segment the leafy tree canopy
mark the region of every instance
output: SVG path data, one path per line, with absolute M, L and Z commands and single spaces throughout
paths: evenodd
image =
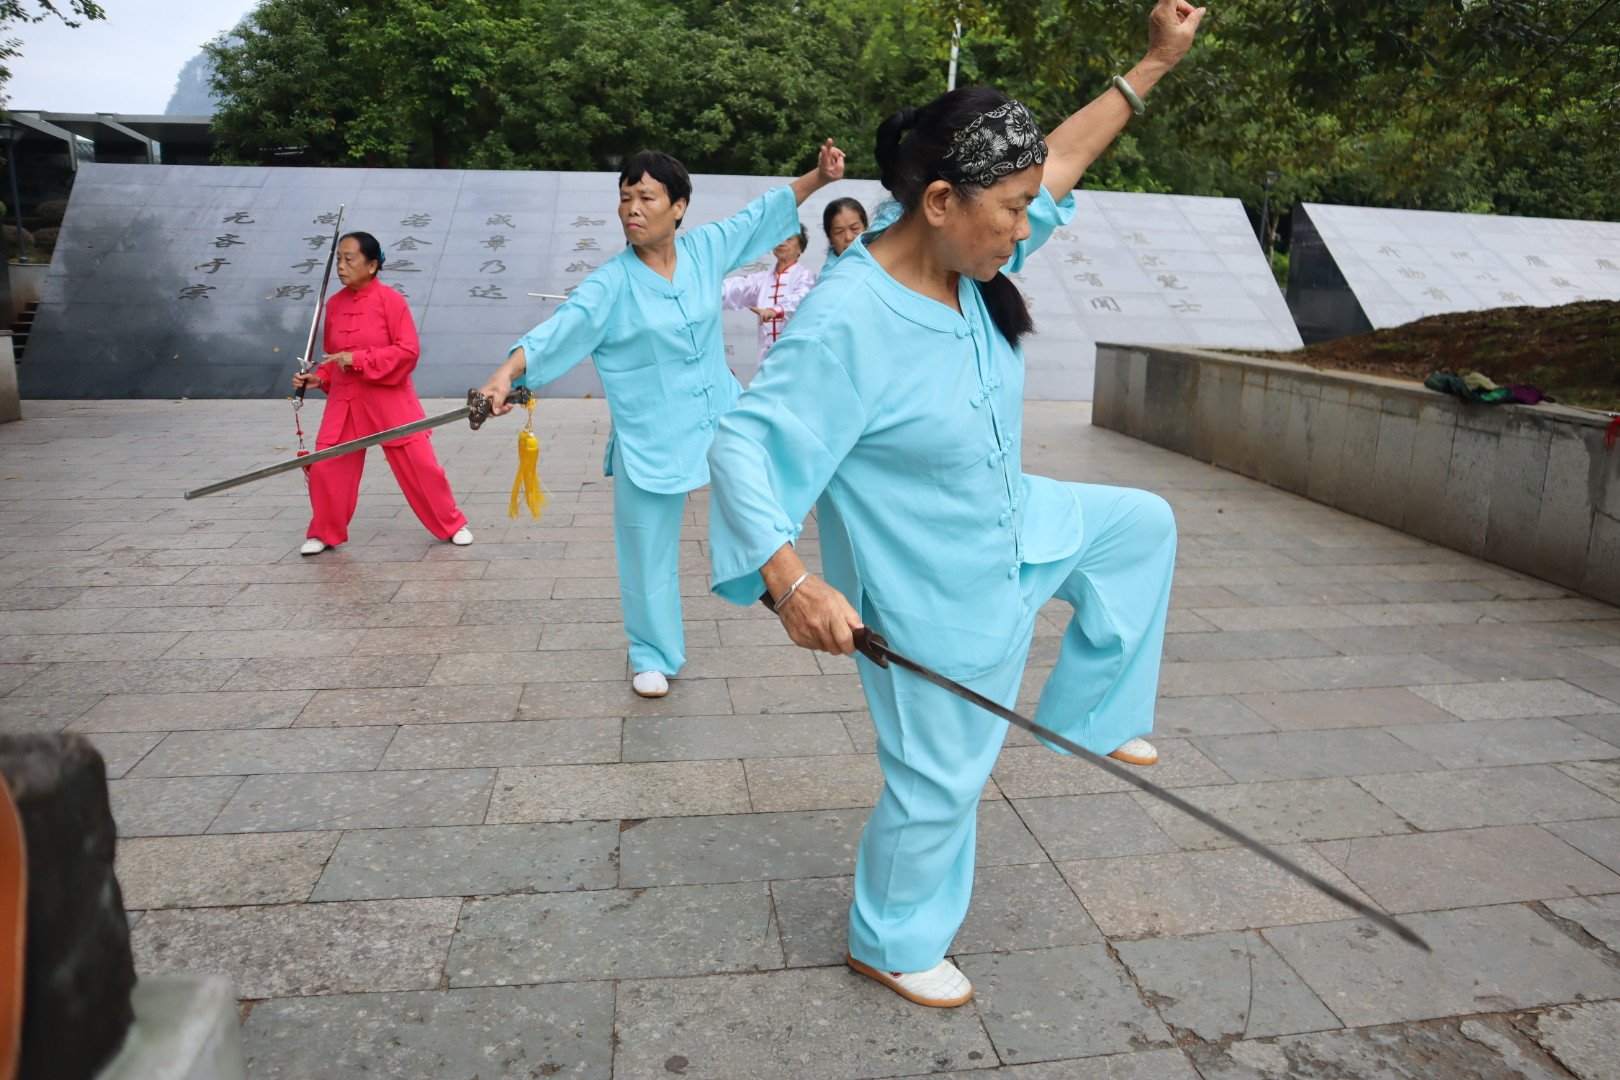
M 252 162 L 279 148 L 295 148 L 314 163 L 433 167 L 602 169 L 644 145 L 669 149 L 697 172 L 793 173 L 807 166 L 817 140 L 832 135 L 849 151 L 851 175 L 875 175 L 870 136 L 883 115 L 942 92 L 952 23 L 963 25 L 959 81 L 995 85 L 1025 100 L 1043 121 L 1054 125 L 1141 57 L 1147 35 L 1145 0 L 696 0 L 266 0 L 234 32 L 210 45 L 221 159 Z M 1086 178 L 1088 186 L 1238 197 L 1257 208 L 1266 171 L 1280 172 L 1276 203 L 1303 200 L 1588 218 L 1620 218 L 1620 0 L 1218 0 L 1192 55 L 1152 96 L 1149 109 Z

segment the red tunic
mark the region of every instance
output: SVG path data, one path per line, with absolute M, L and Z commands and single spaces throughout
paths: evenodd
M 410 377 L 419 356 L 418 337 L 405 299 L 396 291 L 374 279 L 357 292 L 345 287 L 326 302 L 324 353 L 353 352 L 353 363 L 347 370 L 328 360 L 315 369 L 328 396 L 316 442 L 317 450 L 423 418 L 425 414 Z M 434 455 L 427 431 L 381 444 L 410 508 L 433 535 L 446 540 L 466 524 L 444 472 Z M 309 476 L 313 516 L 307 534 L 332 546 L 345 542 L 355 512 L 366 452 L 360 450 L 312 466 Z
M 332 361 L 323 362 L 316 371 L 330 399 L 323 411 L 319 441 L 334 442 L 350 416 L 358 438 L 426 416 L 411 379 L 420 351 L 414 322 L 404 297 L 375 278 L 357 292 L 345 287 L 327 300 L 322 351 L 327 354 L 352 351 L 354 364 L 346 371 Z M 421 433 L 387 445 L 426 437 Z

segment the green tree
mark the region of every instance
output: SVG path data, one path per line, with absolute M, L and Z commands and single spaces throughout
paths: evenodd
M 228 35 L 221 36 L 205 48 L 212 67 L 211 84 L 218 102 L 212 125 L 218 159 L 226 163 L 260 163 L 268 150 L 299 147 L 314 162 L 329 164 L 352 163 L 345 127 L 355 119 L 364 72 L 356 62 L 340 63 L 343 21 L 349 6 L 341 0 L 265 0 Z

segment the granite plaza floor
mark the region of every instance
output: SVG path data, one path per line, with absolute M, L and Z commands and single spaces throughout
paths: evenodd
M 551 507 L 539 523 L 506 519 L 516 422 L 445 429 L 434 438 L 478 538 L 468 550 L 434 542 L 415 522 L 374 452 L 351 544 L 312 560 L 298 557 L 308 506 L 298 474 L 187 504 L 178 492 L 288 454 L 292 426 L 286 402 L 30 402 L 24 423 L 0 426 L 0 730 L 83 732 L 106 756 L 139 971 L 221 971 L 236 981 L 252 1078 L 802 1077 L 1003 1076 L 1010 1078 L 1614 1077 L 1620 1047 L 1620 611 L 1091 426 L 1085 405 L 1030 403 L 1025 467 L 1057 477 L 1149 487 L 1175 504 L 1182 535 L 1157 730 L 1163 762 L 1149 774 L 1408 921 L 1436 948 L 1421 955 L 1184 817 L 1014 732 L 983 798 L 977 896 L 952 951 L 980 993 L 958 1011 L 918 1009 L 842 967 L 844 915 L 857 833 L 881 783 L 852 663 L 794 649 L 764 610 L 740 610 L 706 596 L 704 496 L 693 498 L 683 550 L 690 664 L 664 701 L 638 701 L 627 689 L 611 549 L 610 488 L 599 472 L 607 415 L 600 401 L 544 401 L 538 414 Z M 1066 616 L 1044 612 L 1023 700 L 1032 704 Z

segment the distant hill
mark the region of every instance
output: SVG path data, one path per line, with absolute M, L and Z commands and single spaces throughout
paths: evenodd
M 184 65 L 178 76 L 175 90 L 165 110 L 165 115 L 210 116 L 216 111 L 216 102 L 209 85 L 212 69 L 206 53 L 200 52 Z

